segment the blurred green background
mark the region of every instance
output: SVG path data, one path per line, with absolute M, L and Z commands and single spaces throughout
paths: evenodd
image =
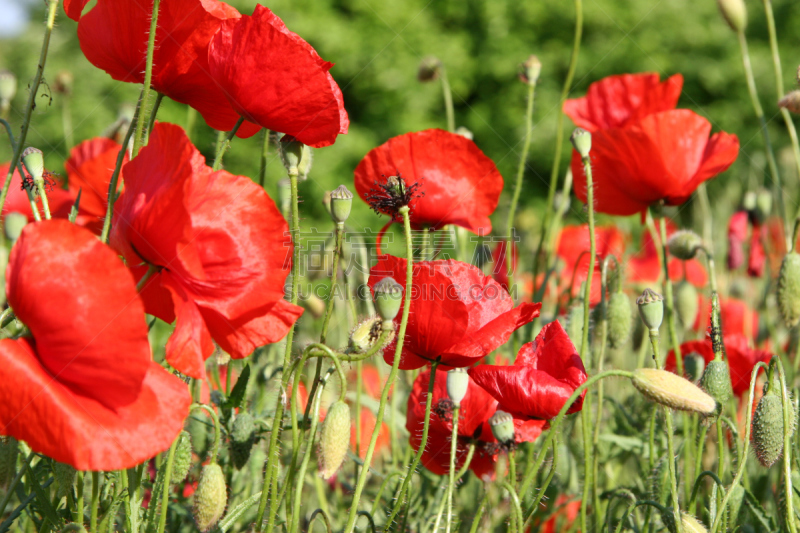
M 350 134 L 340 137 L 334 146 L 317 150 L 309 181 L 302 183 L 304 225 L 314 218 L 327 225 L 320 198 L 341 183 L 351 186 L 353 169 L 367 151 L 397 134 L 446 125 L 440 83 L 419 83 L 415 76 L 422 58 L 433 54 L 445 63 L 454 93 L 456 124 L 472 130 L 475 142 L 495 161 L 509 185 L 513 180 L 523 136 L 526 86 L 517 80 L 517 65 L 530 54 L 538 54 L 544 67 L 536 95 L 535 128 L 522 199 L 524 206 L 517 224 L 524 234 L 536 234 L 553 158 L 559 92 L 567 70 L 574 27 L 574 2 L 499 0 L 277 0 L 268 4 L 291 29 L 311 43 L 324 59 L 337 63 L 331 72 L 342 89 L 351 121 Z M 763 144 L 747 93 L 736 36 L 721 19 L 714 0 L 633 0 L 627 1 L 591 0 L 584 2 L 584 39 L 571 96 L 582 96 L 590 83 L 608 75 L 626 72 L 656 71 L 663 77 L 681 72 L 686 80 L 680 104 L 708 118 L 715 128 L 738 134 L 743 148 L 733 169 L 709 185 L 714 205 L 732 211 L 745 187 L 754 188 L 764 179 Z M 45 73 L 51 89 L 41 88 L 28 141 L 46 152 L 48 168 L 60 172 L 69 149 L 62 124 L 63 105 L 70 106 L 75 142 L 100 134 L 114 121 L 121 105 L 135 102 L 140 87 L 117 82 L 88 63 L 79 49 L 75 24 L 60 9 Z M 787 136 L 776 106 L 777 99 L 762 2 L 748 1 L 750 21 L 747 32 L 760 95 L 782 165 L 791 205 L 798 176 L 786 161 Z M 33 77 L 41 44 L 44 10 L 41 2 L 33 2 L 30 25 L 17 37 L 0 41 L 0 67 L 14 71 L 21 84 L 11 112 L 11 123 L 18 132 L 28 84 Z M 798 61 L 800 11 L 786 0 L 774 4 L 782 55 L 786 90 L 792 88 Z M 227 170 L 241 175 L 257 176 L 259 160 L 259 137 L 235 141 L 225 160 Z M 199 119 L 190 136 L 207 157 L 212 157 L 215 134 Z M 379 228 L 383 221 L 357 200 L 351 226 Z M 165 100 L 158 119 L 186 125 L 187 107 Z M 74 75 L 73 95 L 67 100 L 51 88 L 58 72 L 69 71 Z M 271 159 L 267 191 L 275 198 L 277 182 L 284 175 L 279 160 Z M 495 215 L 495 233 L 502 233 L 510 190 L 506 191 Z M 252 12 L 255 1 L 230 1 L 244 13 Z M 0 162 L 10 159 L 9 146 L 0 142 Z M 570 216 L 576 222 L 584 217 L 575 200 Z M 566 166 L 570 150 L 564 149 L 562 171 Z M 567 119 L 565 138 L 573 127 Z

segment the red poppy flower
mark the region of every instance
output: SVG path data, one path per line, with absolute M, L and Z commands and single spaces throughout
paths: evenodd
M 363 393 L 372 398 L 379 399 L 387 379 L 389 375 L 382 375 L 376 366 L 365 363 L 362 368 L 362 387 Z M 354 367 L 348 374 L 347 379 L 351 382 L 356 382 L 357 378 L 357 372 Z
M 745 394 L 749 389 L 750 380 L 753 367 L 759 362 L 769 363 L 773 355 L 766 351 L 751 348 L 745 336 L 738 334 L 725 334 L 723 339 L 731 376 L 731 381 L 734 393 L 738 396 Z M 707 365 L 714 357 L 712 344 L 710 338 L 699 341 L 691 341 L 681 344 L 681 352 L 684 357 L 691 353 L 695 353 L 703 357 Z M 675 372 L 675 355 L 673 349 L 668 354 L 665 367 L 668 371 Z
M 218 0 L 171 0 L 160 4 L 156 32 L 151 85 L 155 90 L 196 109 L 211 128 L 229 131 L 241 117 L 228 102 L 222 87 L 210 74 L 209 61 L 209 43 L 226 19 L 236 19 L 241 16 L 236 9 Z M 79 18 L 78 33 L 81 49 L 91 64 L 107 72 L 114 80 L 140 84 L 144 82 L 148 39 L 151 21 L 153 0 L 98 0 L 96 6 Z M 261 127 L 245 122 L 236 133 L 240 137 L 249 137 L 256 133 Z M 76 0 L 64 5 L 69 15 L 80 14 Z M 258 64 L 248 68 L 259 69 Z
M 477 234 L 489 234 L 492 226 L 489 217 L 497 206 L 503 187 L 503 178 L 492 161 L 470 139 L 437 128 L 414 133 L 409 133 L 395 137 L 369 152 L 355 169 L 355 186 L 360 197 L 372 205 L 369 197 L 381 193 L 381 185 L 386 186 L 389 177 L 400 175 L 407 190 L 413 189 L 414 197 L 410 205 L 410 219 L 415 228 L 429 227 L 439 229 L 448 224 L 455 224 Z M 378 206 L 377 210 L 394 217 L 394 221 L 400 221 L 395 210 Z
M 14 212 L 24 214 L 31 223 L 34 219 L 27 193 L 22 187 L 22 180 L 18 168 L 16 168 L 13 175 L 6 201 L 3 207 L 3 220 L 10 213 Z M 48 204 L 53 218 L 67 218 L 75 199 L 68 192 L 57 185 L 47 191 Z M 10 167 L 10 163 L 4 163 L 0 165 L 0 175 L 6 176 Z M 41 199 L 37 197 L 36 204 L 41 215 L 43 215 Z
M 363 459 L 365 458 L 377 420 L 372 411 L 366 407 L 362 407 L 360 415 L 360 440 L 356 440 L 356 427 L 355 423 L 351 423 L 351 430 L 350 447 L 354 452 L 358 449 L 358 455 Z M 381 427 L 374 450 L 376 454 L 382 450 L 390 447 L 390 436 L 389 429 L 385 422 L 382 422 Z
M 495 464 L 499 447 L 488 422 L 498 407 L 497 401 L 470 378 L 466 394 L 461 402 L 459 412 L 458 440 L 456 451 L 456 469 L 461 468 L 466 460 L 469 443 L 475 443 L 476 449 L 469 468 L 482 479 L 493 479 L 495 471 Z M 447 372 L 438 371 L 434 386 L 428 440 L 421 459 L 422 464 L 434 474 L 443 475 L 449 471 L 452 431 L 452 413 L 446 388 Z M 419 449 L 425 417 L 425 408 L 431 371 L 425 371 L 416 378 L 408 402 L 406 427 L 410 435 L 410 444 L 415 451 Z M 546 422 L 542 420 L 526 420 L 514 418 L 515 442 L 533 442 L 541 433 Z
M 590 246 L 590 237 L 588 224 L 565 226 L 559 235 L 556 254 L 563 262 L 565 266 L 560 273 L 560 280 L 561 291 L 571 288 L 571 294 L 577 294 L 582 283 L 587 280 L 590 260 L 589 254 Z M 597 304 L 601 298 L 601 263 L 606 256 L 614 255 L 620 262 L 624 253 L 625 245 L 625 239 L 623 233 L 615 226 L 611 225 L 603 227 L 595 227 L 596 261 L 593 273 L 590 301 L 592 305 Z
M 728 228 L 728 242 L 729 246 L 727 258 L 727 265 L 729 270 L 737 270 L 744 262 L 744 244 L 747 239 L 748 228 L 749 224 L 749 215 L 747 211 L 738 211 L 730 217 Z
M 535 341 L 522 346 L 513 365 L 507 366 L 487 365 L 481 364 L 470 369 L 469 373 L 475 382 L 495 398 L 499 403 L 498 408 L 522 419 L 541 419 L 548 420 L 556 417 L 568 399 L 580 385 L 586 381 L 587 375 L 583 364 L 573 344 L 557 320 L 546 325 L 537 336 Z M 573 413 L 581 410 L 585 391 L 580 398 L 569 407 L 568 413 Z
M 97 234 L 101 233 L 104 219 L 107 209 L 108 190 L 109 186 L 121 145 L 111 139 L 98 137 L 83 142 L 71 150 L 69 159 L 65 162 L 65 168 L 68 176 L 69 188 L 72 197 L 77 197 L 80 190 L 81 197 L 78 216 L 76 222 Z M 122 184 L 122 176 L 120 172 L 119 183 Z M 126 154 L 123 161 L 129 161 Z
M 88 231 L 62 219 L 28 225 L 12 250 L 6 275 L 9 303 L 17 316 L 31 331 L 32 339 L 0 340 L 0 434 L 13 436 L 28 443 L 33 450 L 81 470 L 118 470 L 132 467 L 168 448 L 181 429 L 191 401 L 187 386 L 151 359 L 143 306 L 135 290 L 133 278 L 114 252 Z
M 699 184 L 726 170 L 736 158 L 740 146 L 736 136 L 721 132 L 709 137 L 712 125 L 704 118 L 686 109 L 674 109 L 683 79 L 675 76 L 660 85 L 656 74 L 637 75 L 614 76 L 591 85 L 587 97 L 565 102 L 564 110 L 576 123 L 592 132 L 591 158 L 593 171 L 595 209 L 600 212 L 617 215 L 629 215 L 642 212 L 651 205 L 663 200 L 669 205 L 679 205 L 686 201 Z M 580 155 L 573 150 L 572 163 L 576 196 L 586 202 L 586 180 Z
M 274 203 L 263 190 L 246 177 L 236 176 L 224 171 L 212 172 L 180 127 L 159 123 L 154 128 L 147 146 L 124 168 L 126 185 L 115 209 L 110 242 L 125 258 L 139 280 L 152 264 L 157 270 L 141 292 L 148 313 L 170 322 L 177 319 L 176 328 L 166 346 L 167 361 L 174 367 L 191 377 L 205 377 L 204 361 L 214 350 L 212 339 L 235 359 L 246 357 L 255 347 L 282 339 L 302 313 L 302 309 L 285 301 L 283 286 L 289 271 L 284 261 L 291 252 L 291 240 L 287 233 L 287 224 Z
M 219 32 L 213 37 L 209 49 L 209 65 L 211 74 L 235 110 L 249 121 L 272 130 L 287 133 L 308 146 L 321 147 L 334 144 L 337 134 L 347 134 L 349 123 L 341 91 L 329 72 L 333 64 L 322 60 L 313 47 L 299 36 L 288 30 L 282 20 L 266 7 L 257 4 L 252 16 L 242 16 L 238 19 L 230 18 L 222 23 Z
M 509 281 L 507 262 L 506 241 L 501 239 L 496 245 L 492 251 L 492 276 L 504 289 L 509 290 L 508 280 Z M 518 263 L 518 248 L 516 244 L 512 244 L 512 272 L 516 270 Z
M 759 328 L 759 318 L 757 312 L 749 307 L 746 302 L 732 297 L 720 298 L 720 311 L 722 331 L 724 336 L 735 335 L 742 335 L 749 339 L 753 339 L 757 336 Z M 693 327 L 694 331 L 707 331 L 710 326 L 711 308 L 711 300 L 700 294 L 699 312 Z
M 506 342 L 514 331 L 533 320 L 539 313 L 540 303 L 524 303 L 515 308 L 509 295 L 499 284 L 472 265 L 453 260 L 420 262 L 413 265 L 413 288 L 409 318 L 399 366 L 403 370 L 420 368 L 433 361 L 438 361 L 447 366 L 458 367 L 470 366 Z M 385 255 L 370 271 L 369 288 L 385 277 L 391 277 L 403 285 L 406 274 L 406 260 Z M 396 339 L 384 351 L 385 362 L 392 365 L 395 355 Z M 394 320 L 398 328 L 402 315 L 402 310 Z
M 642 238 L 643 243 L 641 251 L 629 257 L 626 264 L 626 278 L 630 283 L 649 284 L 660 282 L 662 275 L 662 252 L 656 245 L 649 231 L 644 231 Z M 697 258 L 685 261 L 671 256 L 668 268 L 670 278 L 674 283 L 684 279 L 697 287 L 704 287 L 707 281 L 707 274 L 702 262 Z M 667 220 L 667 233 L 668 237 L 677 230 L 674 224 Z
M 749 277 L 759 278 L 763 275 L 766 264 L 766 254 L 764 246 L 764 240 L 768 238 L 768 231 L 767 226 L 763 224 L 755 223 L 752 229 L 748 261 L 748 268 L 747 272 Z
M 549 519 L 538 529 L 539 533 L 557 533 L 563 531 L 567 531 L 572 524 L 577 520 L 581 505 L 581 500 L 572 500 L 566 495 L 562 494 L 556 498 L 554 508 L 555 511 Z M 579 529 L 576 533 L 580 533 Z

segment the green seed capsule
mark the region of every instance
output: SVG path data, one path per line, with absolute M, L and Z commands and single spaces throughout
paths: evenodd
M 515 430 L 513 417 L 509 413 L 499 410 L 488 420 L 493 434 L 497 441 L 503 444 L 514 442 L 515 438 Z
M 349 407 L 345 402 L 337 401 L 330 408 L 322 425 L 318 457 L 320 476 L 324 479 L 328 479 L 334 475 L 341 465 L 345 458 L 349 447 L 351 430 L 350 411 Z
M 609 298 L 607 310 L 608 315 L 608 337 L 610 346 L 614 348 L 619 348 L 627 342 L 630 336 L 632 328 L 632 311 L 629 298 L 623 292 L 616 292 Z
M 768 468 L 774 464 L 782 454 L 784 442 L 783 428 L 784 430 L 782 402 L 781 396 L 773 390 L 766 393 L 759 402 L 754 415 L 752 425 L 752 440 L 756 456 L 761 464 Z
M 777 286 L 777 294 L 778 306 L 782 317 L 785 323 L 788 327 L 792 327 L 796 325 L 800 322 L 800 254 L 792 252 L 784 257 L 779 274 Z
M 678 283 L 675 287 L 675 309 L 678 319 L 685 329 L 691 328 L 694 324 L 698 313 L 699 307 L 698 294 L 696 288 L 690 283 L 684 280 Z
M 198 528 L 202 532 L 208 531 L 217 523 L 224 513 L 227 503 L 227 489 L 224 475 L 220 466 L 216 462 L 203 467 L 197 489 L 194 495 L 193 515 Z
M 731 383 L 730 373 L 728 363 L 722 360 L 712 360 L 706 367 L 703 373 L 700 384 L 703 389 L 716 400 L 718 404 L 723 405 L 732 397 L 733 393 Z
M 569 310 L 566 321 L 566 326 L 565 330 L 568 336 L 575 346 L 580 346 L 582 337 L 584 318 L 584 309 L 582 300 L 578 300 Z
M 0 488 L 6 488 L 16 475 L 16 467 L 18 452 L 18 442 L 14 437 L 8 436 L 0 436 Z
M 245 412 L 239 414 L 235 420 L 232 427 L 230 443 L 230 452 L 232 461 L 236 469 L 241 469 L 247 462 L 250 456 L 251 450 L 255 440 L 255 422 L 253 416 Z
M 185 430 L 178 435 L 178 442 L 174 453 L 172 474 L 170 480 L 172 484 L 176 484 L 182 482 L 187 476 L 192 464 L 192 446 L 191 435 Z

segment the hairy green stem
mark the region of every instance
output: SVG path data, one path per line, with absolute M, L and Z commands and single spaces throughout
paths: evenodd
M 678 340 L 675 314 L 672 282 L 669 276 L 669 268 L 666 225 L 666 221 L 665 217 L 660 217 L 660 236 L 662 252 L 662 266 L 664 278 L 665 313 L 671 344 L 675 354 L 676 369 L 678 376 L 683 376 L 683 363 L 680 345 Z M 664 363 L 660 362 L 662 368 Z
M 158 524 L 157 533 L 164 533 L 165 529 L 169 503 L 169 495 L 172 475 L 176 448 L 181 438 L 180 434 L 173 442 L 168 451 L 166 463 L 162 466 L 164 473 L 161 498 L 161 511 Z M 215 437 L 217 430 L 215 425 Z
M 112 221 L 114 205 L 116 200 L 118 181 L 127 148 L 134 130 L 137 116 L 141 115 L 142 105 L 142 100 L 144 92 L 143 90 L 139 98 L 137 106 L 121 147 L 118 153 L 114 169 L 109 184 L 106 215 L 104 221 L 101 236 L 101 241 L 107 243 Z
M 148 35 L 148 43 L 146 57 L 145 76 L 143 86 L 140 109 L 146 110 L 151 88 L 153 64 L 153 60 L 157 30 L 157 22 L 159 14 L 159 10 L 160 0 L 154 0 L 152 8 L 151 22 Z M 136 120 L 136 131 L 132 153 L 134 158 L 139 153 L 144 137 L 144 128 L 145 112 L 140 112 Z
M 450 86 L 446 68 L 442 65 L 440 68 L 442 89 L 444 98 L 447 121 L 447 127 L 449 132 L 454 132 L 455 130 L 454 107 L 452 95 L 452 91 Z
M 227 134 L 217 148 L 212 168 L 213 171 L 219 171 L 222 167 L 222 162 L 224 154 L 228 149 L 233 138 L 244 121 L 244 117 L 240 117 L 232 129 Z
M 445 526 L 445 532 L 450 533 L 452 514 L 452 505 L 455 480 L 455 467 L 457 450 L 458 434 L 458 427 L 460 406 L 455 404 L 453 411 L 453 427 L 451 439 L 450 461 L 449 470 L 449 478 L 447 496 L 447 506 Z

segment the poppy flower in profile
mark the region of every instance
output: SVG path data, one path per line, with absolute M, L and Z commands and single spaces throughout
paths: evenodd
M 359 196 L 378 212 L 390 215 L 395 222 L 401 221 L 393 197 L 401 188 L 407 192 L 411 224 L 418 229 L 428 227 L 437 230 L 448 224 L 458 225 L 476 234 L 489 234 L 492 226 L 489 217 L 497 206 L 503 187 L 503 178 L 494 163 L 470 139 L 437 128 L 398 136 L 373 149 L 364 157 L 355 170 L 355 186 Z
M 642 237 L 642 247 L 640 251 L 627 259 L 626 266 L 626 280 L 635 284 L 651 284 L 656 283 L 662 278 L 662 252 L 653 239 L 649 231 L 644 231 Z M 707 273 L 702 261 L 697 258 L 685 261 L 674 257 L 669 257 L 668 270 L 671 281 L 678 282 L 684 279 L 697 287 L 704 287 L 707 281 Z M 675 224 L 667 219 L 667 238 L 677 231 Z
M 87 230 L 62 219 L 27 225 L 11 253 L 6 278 L 8 300 L 18 319 L 29 328 L 32 338 L 0 339 L 0 434 L 13 436 L 28 443 L 33 450 L 81 470 L 108 471 L 132 467 L 167 449 L 182 428 L 191 400 L 187 386 L 152 360 L 143 305 L 136 292 L 133 278 L 114 252 Z
M 209 43 L 227 19 L 237 19 L 241 16 L 236 9 L 218 0 L 168 0 L 160 3 L 157 23 L 151 84 L 153 89 L 181 103 L 187 104 L 197 110 L 209 126 L 215 129 L 230 131 L 241 117 L 230 104 L 223 89 L 210 73 L 209 62 Z M 79 17 L 78 34 L 81 49 L 90 63 L 106 72 L 115 80 L 140 84 L 144 82 L 148 41 L 152 14 L 153 0 L 99 0 L 91 10 Z M 260 126 L 245 122 L 236 133 L 240 137 L 250 137 L 260 130 Z M 84 0 L 73 0 L 65 5 L 68 15 L 79 15 L 86 3 Z
M 454 260 L 413 263 L 413 288 L 409 318 L 399 368 L 406 370 L 420 368 L 435 361 L 447 366 L 456 367 L 470 366 L 506 342 L 514 331 L 532 321 L 539 313 L 541 303 L 523 303 L 514 309 L 512 298 L 498 283 L 474 266 Z M 386 255 L 370 271 L 369 285 L 371 289 L 379 281 L 387 277 L 403 281 L 406 275 L 406 260 Z M 384 351 L 384 360 L 391 365 L 395 357 L 396 339 Z M 398 328 L 402 315 L 402 309 L 394 321 Z
M 341 91 L 329 72 L 333 64 L 323 60 L 309 43 L 288 29 L 280 18 L 267 8 L 257 4 L 252 16 L 231 17 L 221 23 L 220 29 L 211 41 L 208 58 L 211 75 L 237 113 L 252 123 L 290 135 L 304 144 L 315 147 L 324 147 L 334 143 L 337 135 L 347 133 L 349 124 Z
M 83 142 L 71 150 L 69 159 L 65 163 L 70 193 L 75 199 L 80 191 L 81 196 L 78 216 L 76 222 L 99 235 L 102 230 L 103 223 L 107 210 L 108 191 L 117 158 L 122 146 L 110 138 L 97 137 Z M 128 162 L 128 157 L 126 153 L 122 163 Z M 122 184 L 122 172 L 117 183 Z
M 6 200 L 2 210 L 3 220 L 9 213 L 18 213 L 24 215 L 30 223 L 35 220 L 26 191 L 22 187 L 23 181 L 17 167 L 14 172 Z M 52 218 L 67 218 L 74 202 L 74 197 L 57 184 L 47 190 L 48 203 Z M 0 175 L 6 176 L 10 167 L 10 163 L 2 163 L 0 167 Z M 37 197 L 36 202 L 39 212 L 43 213 L 41 198 Z
M 751 348 L 745 336 L 740 334 L 729 334 L 725 333 L 723 341 L 730 372 L 733 391 L 738 397 L 748 392 L 753 367 L 759 362 L 769 363 L 773 355 L 767 351 Z M 710 339 L 691 341 L 681 344 L 681 352 L 684 357 L 692 352 L 702 356 L 706 364 L 714 359 L 713 347 Z M 666 361 L 665 369 L 672 372 L 676 371 L 674 350 L 670 350 Z
M 572 294 L 577 294 L 582 283 L 587 280 L 590 260 L 590 236 L 588 224 L 572 225 L 564 227 L 559 235 L 556 250 L 556 256 L 565 264 L 560 273 L 560 284 L 562 292 L 570 287 Z M 590 301 L 592 305 L 599 303 L 601 296 L 601 265 L 604 258 L 609 255 L 615 256 L 621 262 L 625 247 L 625 238 L 622 232 L 614 225 L 595 227 L 596 261 L 592 275 L 592 283 Z
M 141 291 L 147 312 L 167 322 L 176 321 L 176 327 L 166 346 L 167 361 L 175 368 L 192 377 L 205 378 L 204 362 L 214 351 L 213 340 L 234 359 L 246 358 L 257 346 L 280 341 L 302 313 L 302 309 L 283 300 L 284 282 L 289 272 L 286 258 L 291 256 L 292 245 L 286 221 L 267 194 L 249 179 L 222 171 L 213 172 L 180 127 L 157 122 L 147 146 L 125 167 L 125 189 L 115 207 L 110 242 L 126 259 L 138 280 L 152 267 L 156 270 Z
M 458 434 L 456 453 L 456 469 L 461 468 L 466 460 L 469 444 L 474 442 L 476 449 L 469 467 L 480 479 L 493 479 L 495 472 L 495 465 L 500 446 L 492 432 L 489 420 L 499 407 L 497 401 L 470 378 L 465 396 L 460 403 Z M 438 371 L 434 385 L 428 439 L 421 460 L 422 464 L 434 474 L 443 475 L 449 472 L 452 430 L 452 404 L 447 393 L 447 372 Z M 425 417 L 425 410 L 431 371 L 426 370 L 415 379 L 408 401 L 406 427 L 410 435 L 410 444 L 415 451 L 419 449 Z M 541 433 L 546 422 L 542 420 L 527 420 L 514 417 L 514 443 L 533 442 Z
M 513 365 L 503 366 L 482 364 L 474 367 L 468 371 L 473 380 L 499 402 L 498 408 L 522 419 L 540 419 L 549 420 L 556 417 L 574 391 L 587 380 L 587 375 L 582 361 L 573 344 L 557 320 L 545 325 L 534 341 L 522 346 Z M 585 393 L 573 403 L 567 413 L 573 413 L 581 410 Z
M 711 126 L 709 121 L 689 110 L 675 108 L 682 84 L 682 77 L 677 75 L 660 84 L 657 74 L 611 76 L 591 85 L 586 97 L 565 101 L 564 111 L 578 125 L 592 133 L 591 159 L 593 172 L 595 211 L 616 215 L 630 215 L 643 212 L 651 205 L 663 201 L 668 205 L 680 205 L 686 201 L 699 184 L 726 170 L 737 157 L 739 144 L 737 136 L 721 132 L 710 136 Z M 586 179 L 580 155 L 573 150 L 572 165 L 576 196 L 586 202 Z

